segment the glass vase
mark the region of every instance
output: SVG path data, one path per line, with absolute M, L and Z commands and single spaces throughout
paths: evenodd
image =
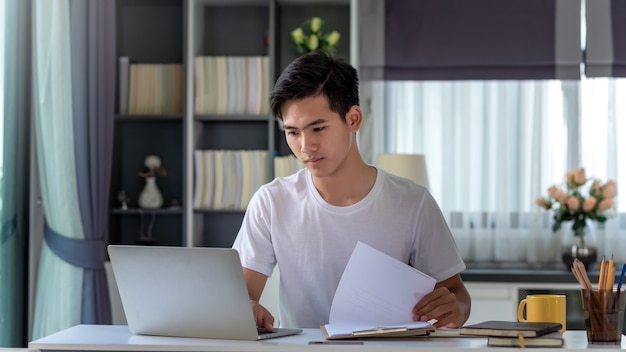
M 595 241 L 594 234 L 595 227 L 592 221 L 586 219 L 584 228 L 577 233 L 572 229 L 573 221 L 566 221 L 561 224 L 562 241 L 561 248 L 561 253 L 563 262 L 568 270 L 572 268 L 572 263 L 577 259 L 583 263 L 587 271 L 597 261 L 598 251 Z

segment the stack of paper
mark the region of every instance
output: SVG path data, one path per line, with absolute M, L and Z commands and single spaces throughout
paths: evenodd
M 412 310 L 416 303 L 425 295 L 433 290 L 436 283 L 435 279 L 400 261 L 361 242 L 358 242 L 345 269 L 332 302 L 329 323 L 321 327 L 322 333 L 326 339 L 343 339 L 347 338 L 396 336 L 414 336 L 427 334 L 435 329 L 430 323 L 412 321 Z

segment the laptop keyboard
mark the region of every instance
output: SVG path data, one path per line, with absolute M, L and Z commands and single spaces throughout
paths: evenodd
M 270 332 L 266 329 L 267 328 L 257 326 L 257 331 L 259 335 L 266 334 L 272 333 Z

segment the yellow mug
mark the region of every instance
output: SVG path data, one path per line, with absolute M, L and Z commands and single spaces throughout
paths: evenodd
M 566 329 L 566 295 L 546 294 L 535 294 L 533 295 L 527 295 L 526 298 L 521 300 L 518 307 L 518 320 L 521 322 L 552 322 L 559 323 L 563 326 L 559 332 L 564 333 Z M 524 315 L 524 307 L 526 311 L 525 318 Z

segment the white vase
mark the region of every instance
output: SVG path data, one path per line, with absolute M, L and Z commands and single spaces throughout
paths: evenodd
M 163 203 L 163 197 L 156 184 L 156 177 L 146 177 L 146 183 L 144 187 L 139 196 L 138 203 L 141 208 L 152 209 L 160 208 Z

